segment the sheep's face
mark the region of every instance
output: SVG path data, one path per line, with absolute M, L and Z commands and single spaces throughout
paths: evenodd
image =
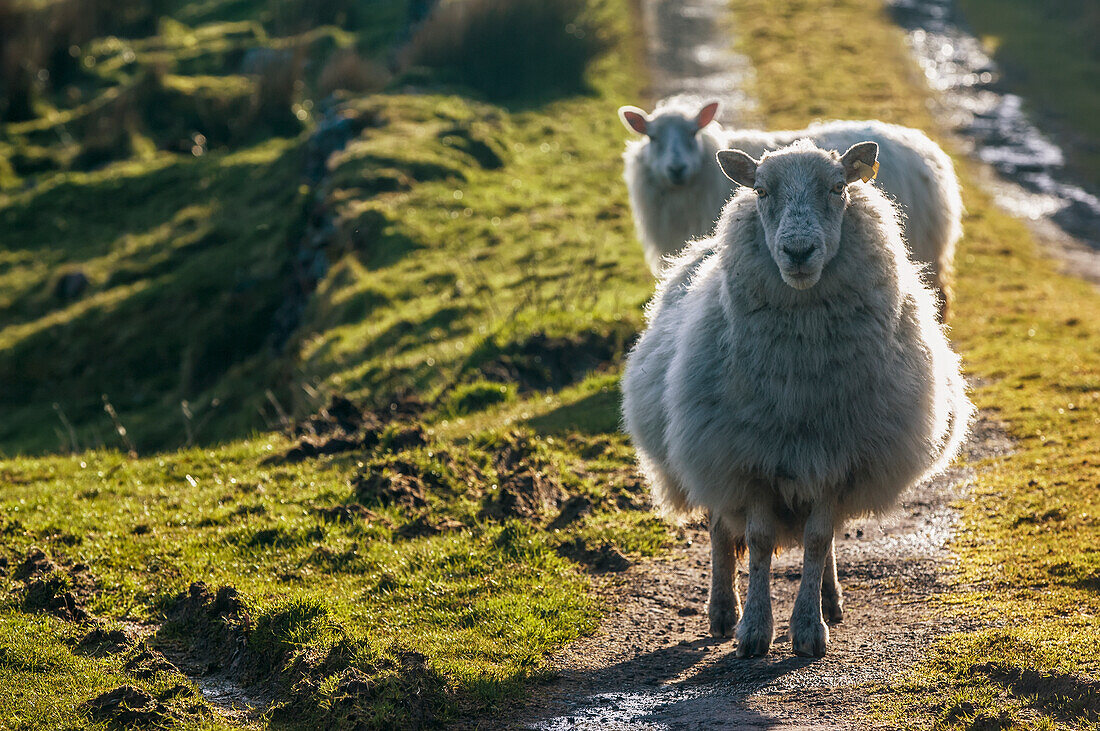
M 878 146 L 872 142 L 859 143 L 848 150 L 843 156 L 822 150 L 802 139 L 787 148 L 766 155 L 758 162 L 738 149 L 718 152 L 718 160 L 724 172 L 735 182 L 754 188 L 757 197 L 756 204 L 766 244 L 784 282 L 795 289 L 806 290 L 818 283 L 826 266 L 839 251 L 844 212 L 849 200 L 848 185 L 866 176 L 875 164 Z
M 642 158 L 651 175 L 671 187 L 685 185 L 694 179 L 704 164 L 710 162 L 704 159 L 705 149 L 699 137 L 699 131 L 712 121 L 718 109 L 718 102 L 706 104 L 694 117 L 676 109 L 658 110 L 650 115 L 634 107 L 623 107 L 618 111 L 623 122 L 629 129 L 647 136 Z

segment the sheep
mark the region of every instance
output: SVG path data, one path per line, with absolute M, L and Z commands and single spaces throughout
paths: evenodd
M 833 534 L 850 517 L 887 512 L 904 489 L 942 470 L 954 457 L 966 435 L 973 412 L 957 357 L 936 320 L 934 295 L 907 256 L 896 209 L 877 187 L 857 182 L 876 166 L 878 149 L 874 141 L 862 141 L 840 155 L 803 140 L 757 160 L 737 149 L 717 153 L 722 171 L 742 187 L 724 209 L 713 237 L 691 243 L 665 270 L 647 310 L 647 327 L 626 359 L 622 379 L 622 416 L 656 503 L 670 513 L 683 515 L 705 509 L 711 515 L 712 571 L 708 611 L 712 635 L 736 636 L 738 657 L 766 655 L 773 641 L 769 562 L 776 548 L 804 544 L 804 573 L 789 627 L 793 650 L 799 655 L 822 656 L 829 640 L 823 616 L 837 622 L 844 615 L 833 550 Z M 748 547 L 749 583 L 743 616 L 736 581 L 736 564 Z
M 914 259 L 927 264 L 929 280 L 939 293 L 941 322 L 947 317 L 950 302 L 954 252 L 961 233 L 962 203 L 959 184 L 951 161 L 939 146 L 918 130 L 876 121 L 836 121 L 815 124 L 804 130 L 771 132 L 752 130 L 725 130 L 713 120 L 718 111 L 718 102 L 708 102 L 697 113 L 691 101 L 678 97 L 662 101 L 651 115 L 635 107 L 620 107 L 619 115 L 627 129 L 645 136 L 641 139 L 628 141 L 624 155 L 624 173 L 637 232 L 650 268 L 656 276 L 668 256 L 682 249 L 686 241 L 708 235 L 733 189 L 714 160 L 718 149 L 733 148 L 755 155 L 787 145 L 800 138 L 808 138 L 826 149 L 843 150 L 861 140 L 877 141 L 882 158 L 889 164 L 877 184 L 900 204 L 906 216 L 904 226 Z

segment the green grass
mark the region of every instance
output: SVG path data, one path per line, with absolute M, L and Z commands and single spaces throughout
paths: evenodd
M 28 190 L 13 189 L 0 198 L 0 364 L 6 420 L 0 427 L 0 525 L 4 591 L 0 593 L 0 718 L 14 728 L 97 728 L 82 705 L 97 694 L 129 683 L 159 698 L 173 728 L 237 728 L 198 696 L 192 682 L 170 670 L 146 678 L 127 667 L 138 651 L 96 658 L 79 650 L 86 627 L 29 610 L 16 569 L 33 545 L 60 562 L 84 562 L 97 583 L 84 608 L 111 628 L 138 629 L 152 646 L 171 651 L 232 630 L 206 615 L 180 620 L 180 596 L 194 581 L 237 589 L 251 619 L 242 664 L 276 703 L 255 725 L 277 728 L 391 726 L 478 718 L 513 698 L 545 671 L 547 655 L 595 626 L 602 607 L 589 595 L 588 557 L 613 549 L 635 558 L 662 552 L 672 540 L 668 527 L 648 511 L 626 439 L 618 431 L 617 361 L 639 326 L 651 281 L 632 231 L 618 156 L 625 135 L 612 110 L 640 94 L 635 23 L 626 0 L 597 0 L 590 12 L 611 46 L 589 69 L 586 91 L 507 108 L 421 78 L 418 93 L 382 93 L 346 101 L 343 111 L 367 125 L 333 161 L 329 185 L 316 192 L 300 185 L 305 136 L 237 138 L 193 156 L 136 144 L 134 153 L 89 172 L 65 168 L 65 151 L 50 143 L 51 115 L 0 134 L 21 155 L 34 148 L 51 159 Z M 127 45 L 141 63 L 168 60 L 166 83 L 196 93 L 229 93 L 239 82 L 219 58 L 241 44 L 270 44 L 291 24 L 245 3 L 183 3 L 155 37 L 102 42 L 101 74 L 124 74 Z M 293 443 L 277 432 L 282 413 L 305 417 L 337 392 L 376 405 L 405 390 L 420 397 L 427 409 L 415 422 L 427 442 L 397 447 L 401 427 L 389 427 L 376 447 L 292 463 L 279 458 Z M 317 202 L 334 215 L 337 233 L 326 253 L 329 265 L 291 338 L 280 350 L 272 342 L 273 323 L 291 277 L 291 246 Z M 70 303 L 51 293 L 59 273 L 79 269 L 89 277 L 89 290 Z M 509 486 L 528 480 L 551 492 L 551 503 L 510 508 Z M 551 530 L 557 502 L 573 497 L 590 501 L 593 510 L 576 522 Z M 396 15 L 352 28 L 350 42 L 368 50 Z M 103 408 L 106 394 L 127 431 L 124 441 Z M 58 109 L 67 124 L 88 110 Z M 401 498 L 409 479 L 425 489 Z M 125 86 L 113 77 L 96 94 Z
M 972 493 L 961 503 L 962 521 L 953 546 L 959 557 L 955 587 L 937 611 L 978 623 L 979 629 L 954 633 L 936 643 L 905 685 L 879 689 L 882 712 L 897 723 L 948 728 L 1038 728 L 1095 726 L 1100 655 L 1100 449 L 1100 296 L 1091 285 L 1057 273 L 1057 264 L 1046 258 L 1023 223 L 998 210 L 978 187 L 972 164 L 957 158 L 967 212 L 957 263 L 958 296 L 951 334 L 975 386 L 974 399 L 986 413 L 1005 422 L 1017 446 L 1014 454 L 980 463 Z M 879 3 L 870 1 L 750 0 L 734 6 L 743 49 L 753 61 L 759 82 L 753 90 L 769 123 L 777 127 L 799 126 L 818 116 L 869 117 L 935 130 L 925 106 L 927 94 L 898 29 L 891 24 Z M 1084 96 L 1095 90 L 1075 86 Z M 858 40 L 847 30 L 859 27 Z
M 610 362 L 638 328 L 649 284 L 634 242 L 615 154 L 623 135 L 605 108 L 635 96 L 638 83 L 618 60 L 633 52 L 622 42 L 590 71 L 591 91 L 518 113 L 451 94 L 386 94 L 348 103 L 348 114 L 381 121 L 381 128 L 368 127 L 336 160 L 329 189 L 315 195 L 300 184 L 303 139 L 273 138 L 235 150 L 213 149 L 197 158 L 159 153 L 90 171 L 50 174 L 29 191 L 0 198 L 0 223 L 11 233 L 0 255 L 0 372 L 7 386 L 0 400 L 14 417 L 0 427 L 0 454 L 123 445 L 103 409 L 103 395 L 111 400 L 139 453 L 244 436 L 279 424 L 267 391 L 290 414 L 309 414 L 331 390 L 375 401 L 396 388 L 411 388 L 429 399 L 478 376 L 478 370 L 535 337 L 594 338 Z M 318 201 L 337 217 L 338 243 L 325 253 L 331 264 L 286 352 L 273 351 L 272 331 L 294 267 L 290 243 L 302 236 L 306 215 Z M 91 280 L 88 292 L 72 303 L 59 302 L 52 289 L 61 272 L 80 270 Z M 611 38 L 627 38 L 621 5 L 599 2 L 592 13 Z M 584 181 L 617 181 L 614 195 L 589 196 Z M 222 38 L 222 25 L 201 37 Z
M 95 728 L 81 704 L 126 682 L 161 697 L 175 728 L 234 728 L 173 671 L 142 678 L 125 668 L 136 652 L 94 658 L 77 650 L 86 628 L 26 609 L 15 569 L 31 546 L 88 565 L 97 585 L 85 608 L 112 627 L 140 627 L 159 648 L 194 644 L 226 625 L 178 618 L 179 596 L 194 581 L 237 588 L 251 620 L 243 661 L 277 703 L 257 724 L 278 728 L 411 724 L 421 713 L 437 721 L 468 720 L 499 709 L 545 671 L 547 655 L 596 625 L 601 608 L 589 594 L 584 557 L 610 547 L 636 558 L 661 552 L 673 538 L 647 509 L 618 420 L 617 362 L 641 321 L 651 282 L 632 232 L 618 156 L 624 134 L 612 110 L 639 97 L 637 29 L 626 0 L 596 0 L 592 15 L 611 41 L 609 53 L 589 67 L 587 90 L 571 96 L 501 106 L 420 78 L 418 93 L 391 91 L 345 102 L 347 114 L 369 123 L 333 162 L 329 185 L 319 192 L 300 188 L 304 135 L 237 137 L 198 156 L 168 152 L 140 130 L 123 158 L 91 172 L 70 169 L 55 125 L 75 123 L 94 100 L 126 85 L 125 47 L 106 42 L 88 98 L 32 122 L 0 132 L 0 162 L 14 152 L 43 159 L 34 188 L 19 190 L 28 173 L 0 164 L 0 223 L 0 364 L 6 420 L 0 427 L 0 555 L 9 560 L 0 597 L 0 717 L 15 728 Z M 1100 417 L 1100 299 L 1090 287 L 1055 273 L 1022 225 L 994 209 L 961 162 L 968 207 L 953 335 L 979 385 L 975 400 L 1009 424 L 1018 452 L 982 465 L 958 538 L 958 585 L 939 611 L 986 618 L 989 624 L 938 643 L 902 688 L 875 689 L 886 717 L 951 727 L 1079 725 L 1091 706 L 1084 679 L 1097 677 L 1100 459 L 1095 436 Z M 921 77 L 879 5 L 869 0 L 748 0 L 736 6 L 739 33 L 762 81 L 753 91 L 774 127 L 797 126 L 819 116 L 873 117 L 930 128 Z M 296 27 L 298 4 L 180 3 L 164 33 L 132 41 L 135 58 L 169 61 L 164 83 L 191 94 L 230 93 L 240 82 L 224 66 L 234 47 L 306 34 L 322 49 L 346 43 L 378 51 L 402 10 L 342 29 Z M 427 441 L 397 446 L 400 428 L 390 427 L 376 447 L 296 462 L 280 461 L 292 442 L 275 432 L 282 412 L 303 417 L 338 392 L 378 406 L 408 389 L 427 405 L 417 422 Z M 273 348 L 270 333 L 292 269 L 290 246 L 316 201 L 335 216 L 337 235 L 325 253 L 330 264 L 285 348 Z M 504 511 L 513 478 L 592 503 L 591 514 L 551 531 L 555 507 Z M 50 294 L 59 272 L 77 268 L 89 275 L 89 292 L 66 304 Z M 141 456 L 131 459 L 102 405 L 106 393 Z
M 407 722 L 407 674 L 395 671 L 395 659 L 411 649 L 426 656 L 436 689 L 426 701 L 437 719 L 490 711 L 543 669 L 546 654 L 593 627 L 598 614 L 582 571 L 561 553 L 573 542 L 595 549 L 607 543 L 632 556 L 651 555 L 668 545 L 667 528 L 647 512 L 630 467 L 630 452 L 621 436 L 557 439 L 494 430 L 461 441 L 441 440 L 395 454 L 354 454 L 288 465 L 269 460 L 288 445 L 279 437 L 135 460 L 113 452 L 91 452 L 68 458 L 25 459 L 0 465 L 7 488 L 0 504 L 5 542 L 2 554 L 14 568 L 32 546 L 89 564 L 99 588 L 86 610 L 114 626 L 121 620 L 155 626 L 192 581 L 233 586 L 246 598 L 255 627 L 249 641 L 279 672 L 274 685 L 292 709 L 285 717 L 293 728 L 338 720 L 328 713 L 337 681 L 353 666 L 379 685 L 362 702 L 361 720 L 374 727 Z M 78 707 L 85 700 L 124 681 L 157 691 L 158 683 L 189 683 L 177 676 L 140 680 L 122 670 L 123 658 L 90 659 L 74 651 L 86 627 L 23 612 L 18 583 L 0 604 L 0 710 L 36 728 L 83 727 Z M 586 495 L 597 508 L 591 515 L 562 530 L 544 530 L 556 510 L 512 519 L 492 513 L 504 474 L 493 467 L 495 454 L 517 443 L 525 455 L 520 463 L 559 483 L 567 495 Z M 411 506 L 375 498 L 370 488 L 355 488 L 357 474 L 381 474 L 395 460 L 406 464 L 430 486 L 423 505 Z M 310 616 L 280 631 L 281 615 L 303 605 Z M 362 504 L 367 511 L 343 520 L 333 517 L 335 507 Z M 181 714 L 190 722 L 217 720 L 206 708 Z M 181 634 L 185 645 L 211 632 L 203 624 Z M 289 691 L 300 672 L 314 683 Z M 339 660 L 327 660 L 334 646 L 343 647 Z
M 189 400 L 202 419 L 215 398 L 223 400 L 219 423 L 204 437 L 256 428 L 258 400 L 239 387 L 247 378 L 272 381 L 262 354 L 283 289 L 288 246 L 302 202 L 295 181 L 301 153 L 293 143 L 275 140 L 238 152 L 186 160 L 126 164 L 95 173 L 64 174 L 14 198 L 0 208 L 0 224 L 11 234 L 0 254 L 0 304 L 4 324 L 0 332 L 0 372 L 7 386 L 2 401 L 11 417 L 0 430 L 4 451 L 36 452 L 116 443 L 103 410 L 102 395 L 110 398 L 142 451 L 155 446 L 178 446 L 186 438 L 180 401 Z M 91 282 L 84 296 L 66 304 L 52 293 L 59 273 L 80 269 Z M 53 402 L 77 428 L 75 441 L 63 427 Z
M 1067 152 L 1067 166 L 1093 186 L 1100 186 L 1100 89 L 1096 83 L 1100 75 L 1100 45 L 1096 42 L 1100 29 L 1100 7 L 1088 0 L 1062 0 L 1052 3 L 1035 3 L 1028 0 L 960 0 L 964 18 L 1002 69 L 1006 86 L 1026 99 L 1030 109 L 1046 127 L 1058 133 Z

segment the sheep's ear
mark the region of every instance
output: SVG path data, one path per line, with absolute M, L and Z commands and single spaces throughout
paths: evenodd
M 648 118 L 644 110 L 631 106 L 624 106 L 619 108 L 618 113 L 621 120 L 628 129 L 643 135 L 647 133 Z
M 857 180 L 862 180 L 866 182 L 874 178 L 877 174 L 879 167 L 877 160 L 878 145 L 874 142 L 868 141 L 858 143 L 852 146 L 841 156 L 840 161 L 844 168 L 847 182 L 851 183 Z
M 734 149 L 722 150 L 717 153 L 717 161 L 723 172 L 729 179 L 745 187 L 754 187 L 757 168 L 759 162 L 743 151 Z
M 719 109 L 719 101 L 711 101 L 701 108 L 696 118 L 697 129 L 701 129 L 708 125 L 716 116 Z

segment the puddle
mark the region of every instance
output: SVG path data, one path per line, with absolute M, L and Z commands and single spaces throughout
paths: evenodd
M 229 677 L 224 675 L 212 675 L 210 676 L 190 676 L 206 701 L 217 708 L 223 717 L 232 720 L 241 720 L 251 717 L 259 710 L 266 706 L 265 699 L 252 695 L 239 684 Z
M 978 40 L 963 28 L 953 0 L 887 0 L 896 21 L 906 30 L 910 48 L 923 69 L 929 86 L 940 93 L 944 120 L 970 147 L 969 154 L 993 167 L 1010 185 L 992 185 L 997 203 L 1016 215 L 1036 221 L 1048 221 L 1100 253 L 1100 197 L 1068 181 L 1064 166 L 1065 158 L 1062 149 L 1042 132 L 1029 117 L 1019 96 L 1004 92 L 999 85 L 999 73 L 996 63 L 986 54 Z

